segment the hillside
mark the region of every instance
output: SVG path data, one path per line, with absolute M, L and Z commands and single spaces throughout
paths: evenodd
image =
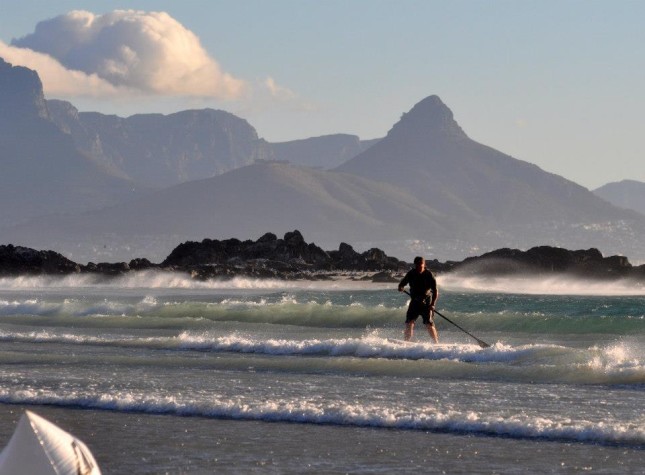
M 365 141 L 354 135 L 342 134 L 336 134 L 286 142 L 268 143 L 273 158 L 288 161 L 294 164 L 327 169 L 332 169 L 361 153 L 379 141 L 379 139 Z
M 4 235 L 11 241 L 34 247 L 43 247 L 41 236 L 47 236 L 47 241 L 58 245 L 54 247 L 76 255 L 77 260 L 86 257 L 75 243 L 81 241 L 89 244 L 88 253 L 106 243 L 119 241 L 126 252 L 155 260 L 168 251 L 168 247 L 182 240 L 239 236 L 259 237 L 268 230 L 280 234 L 293 229 L 296 222 L 300 230 L 325 246 L 343 239 L 365 249 L 383 244 L 400 255 L 406 248 L 406 241 L 431 233 L 444 241 L 459 234 L 459 225 L 398 188 L 353 175 L 312 169 L 279 162 L 262 161 L 212 178 L 185 183 L 156 192 L 125 204 L 78 215 L 59 216 L 37 220 Z M 145 248 L 155 242 L 155 249 Z M 120 254 L 117 258 L 128 259 L 126 255 Z
M 645 183 L 633 180 L 622 180 L 624 181 L 609 183 L 592 191 L 594 194 L 619 207 L 636 211 L 645 216 Z

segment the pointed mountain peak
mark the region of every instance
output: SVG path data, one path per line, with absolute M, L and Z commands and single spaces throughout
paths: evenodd
M 431 117 L 446 120 L 453 120 L 453 113 L 443 102 L 437 95 L 431 95 L 418 102 L 410 111 L 407 115 L 422 117 Z
M 466 135 L 454 119 L 452 111 L 444 104 L 438 96 L 433 95 L 424 99 L 418 103 L 408 112 L 403 114 L 400 121 L 394 125 L 387 136 L 396 136 L 400 135 L 411 136 L 424 135 L 466 138 Z

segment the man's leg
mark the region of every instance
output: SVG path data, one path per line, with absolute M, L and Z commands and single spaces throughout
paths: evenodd
M 415 322 L 413 321 L 408 321 L 410 322 L 406 322 L 406 325 L 404 335 L 404 340 L 406 341 L 410 341 L 413 335 Z
M 434 324 L 426 324 L 426 329 L 427 327 L 428 332 L 432 339 L 433 339 L 434 343 L 438 343 L 438 334 Z

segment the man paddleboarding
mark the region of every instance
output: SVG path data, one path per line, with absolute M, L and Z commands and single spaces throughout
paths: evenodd
M 403 292 L 406 285 L 410 285 L 410 293 L 411 299 L 407 311 L 406 316 L 404 337 L 405 341 L 410 341 L 413 335 L 415 323 L 420 314 L 429 334 L 435 343 L 438 343 L 438 334 L 434 324 L 434 314 L 435 304 L 439 295 L 436 280 L 434 276 L 426 267 L 425 258 L 418 256 L 414 259 L 415 268 L 410 270 L 400 282 L 398 288 L 399 292 Z

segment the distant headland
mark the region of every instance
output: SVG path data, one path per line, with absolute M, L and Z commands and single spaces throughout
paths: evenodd
M 160 263 L 153 263 L 144 258 L 135 258 L 128 262 L 79 264 L 52 250 L 38 250 L 10 244 L 0 246 L 0 276 L 45 275 L 65 275 L 87 273 L 103 275 L 107 278 L 145 270 L 156 270 L 164 272 L 183 272 L 198 280 L 215 279 L 227 280 L 236 277 L 289 280 L 330 280 L 341 276 L 375 282 L 396 282 L 412 265 L 388 255 L 376 247 L 362 253 L 355 251 L 351 245 L 342 242 L 337 250 L 325 251 L 313 243 L 307 243 L 299 230 L 294 230 L 279 238 L 274 233 L 267 233 L 255 241 L 232 238 L 224 240 L 205 239 L 200 242 L 188 241 L 179 245 Z M 597 249 L 571 250 L 549 246 L 538 246 L 525 251 L 504 248 L 459 261 L 427 260 L 427 267 L 437 274 L 457 273 L 470 276 L 513 276 L 562 274 L 590 279 L 613 280 L 627 278 L 645 282 L 645 265 L 633 266 L 625 256 L 604 257 Z

